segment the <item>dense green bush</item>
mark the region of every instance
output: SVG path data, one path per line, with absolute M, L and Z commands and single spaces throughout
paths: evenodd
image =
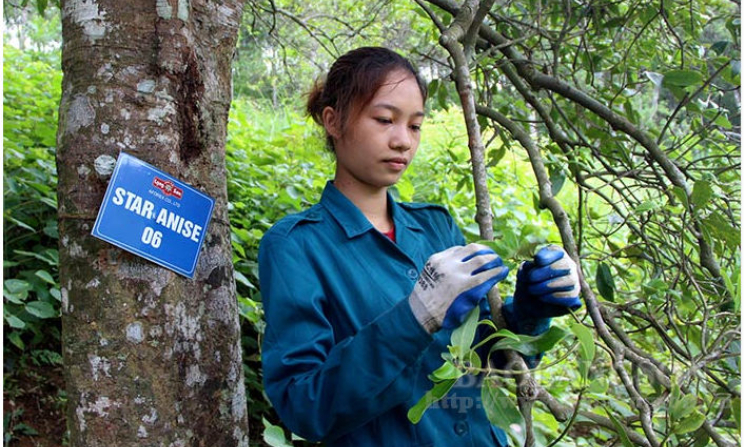
M 48 374 L 61 375 L 60 318 L 61 295 L 58 283 L 58 273 L 55 146 L 58 104 L 60 95 L 61 75 L 53 54 L 34 51 L 22 52 L 5 44 L 4 49 L 3 165 L 4 219 L 3 259 L 4 400 L 7 404 L 4 420 L 4 446 L 22 436 L 37 436 L 43 422 L 44 427 L 59 426 L 56 422 L 35 420 L 41 409 L 28 407 L 49 406 L 45 414 L 61 414 L 65 393 L 54 385 L 60 380 L 50 378 Z
M 13 360 L 27 359 L 26 355 L 32 354 L 34 362 L 59 363 L 59 316 L 61 296 L 57 282 L 58 274 L 56 195 L 56 173 L 54 155 L 58 105 L 60 94 L 61 74 L 47 54 L 28 51 L 22 52 L 6 45 L 4 49 L 4 142 L 4 268 L 3 272 L 4 320 L 6 342 L 4 352 L 13 369 Z

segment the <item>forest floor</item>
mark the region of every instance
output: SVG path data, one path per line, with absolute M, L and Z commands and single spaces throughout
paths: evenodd
M 21 447 L 54 447 L 64 445 L 66 425 L 63 368 L 59 366 L 36 366 L 32 368 L 24 368 L 11 375 L 5 375 L 3 388 L 4 432 L 4 446 Z

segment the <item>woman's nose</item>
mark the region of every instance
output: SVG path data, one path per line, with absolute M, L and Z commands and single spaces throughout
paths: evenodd
M 409 132 L 408 126 L 401 125 L 397 127 L 396 125 L 390 140 L 389 146 L 395 150 L 404 151 L 411 149 L 412 145 L 412 138 Z

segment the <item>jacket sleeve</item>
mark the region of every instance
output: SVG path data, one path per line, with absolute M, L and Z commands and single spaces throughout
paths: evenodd
M 324 296 L 321 279 L 312 272 L 310 261 L 295 241 L 282 235 L 268 233 L 262 241 L 259 253 L 259 275 L 267 325 L 262 350 L 265 391 L 285 425 L 295 433 L 311 441 L 334 439 L 350 432 L 383 413 L 411 398 L 414 378 L 418 371 L 422 354 L 432 341 L 432 337 L 418 324 L 405 298 L 362 328 L 353 336 L 340 340 L 335 340 L 334 329 L 325 312 L 328 297 Z

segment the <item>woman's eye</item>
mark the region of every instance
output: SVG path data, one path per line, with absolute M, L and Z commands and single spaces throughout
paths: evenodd
M 415 124 L 417 125 L 411 125 L 410 127 L 413 131 L 418 132 L 421 130 L 421 125 L 419 124 Z
M 391 124 L 392 122 L 392 120 L 388 118 L 378 117 L 374 119 L 382 124 Z

